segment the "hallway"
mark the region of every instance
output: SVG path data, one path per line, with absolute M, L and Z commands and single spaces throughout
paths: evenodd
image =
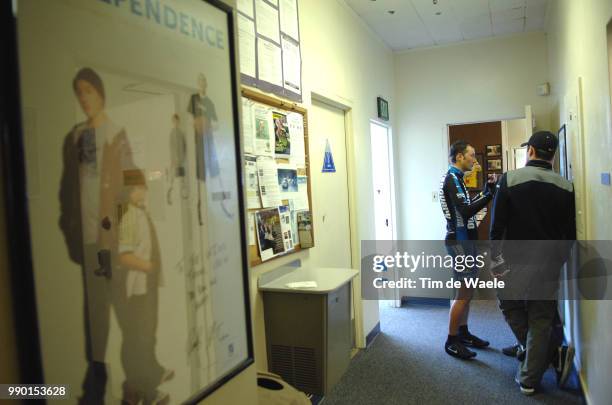
M 0 403 L 9 399 L 46 399 L 46 403 L 193 405 L 444 405 L 569 404 L 612 405 L 612 0 L 0 0 L 2 71 L 0 85 Z M 496 296 L 546 301 L 527 305 L 527 329 L 520 309 L 504 320 Z M 517 382 L 518 359 L 505 356 L 501 349 L 516 343 L 509 323 L 528 353 Z M 538 380 L 552 350 L 561 352 L 562 390 L 552 367 Z M 475 297 L 470 317 L 460 301 L 449 320 L 448 297 Z M 471 333 L 490 342 L 485 351 L 463 347 L 487 345 L 465 334 L 467 319 Z M 63 386 L 60 395 L 25 384 Z M 399 309 L 378 300 L 408 298 Z M 548 329 L 559 320 L 553 347 Z
M 549 369 L 543 379 L 541 392 L 532 397 L 524 397 L 516 387 L 513 377 L 518 362 L 501 354 L 501 348 L 513 344 L 513 338 L 494 301 L 474 301 L 471 314 L 472 324 L 470 328 L 476 334 L 490 340 L 492 349 L 479 351 L 476 360 L 468 362 L 458 361 L 450 357 L 443 351 L 449 309 L 443 306 L 413 305 L 395 309 L 382 304 L 380 315 L 381 333 L 367 350 L 361 352 L 353 359 L 348 371 L 340 382 L 323 402 L 324 405 L 357 404 L 444 404 L 450 402 L 460 404 L 476 403 L 491 404 L 583 404 L 581 397 L 573 391 L 562 391 L 557 389 L 553 370 Z M 575 377 L 567 385 L 576 386 Z

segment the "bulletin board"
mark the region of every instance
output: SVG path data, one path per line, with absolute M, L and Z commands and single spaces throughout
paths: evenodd
M 308 132 L 308 111 L 295 103 L 286 101 L 243 87 L 242 92 L 243 114 L 243 139 L 245 143 L 245 181 L 247 185 L 247 196 L 249 243 L 249 262 L 251 267 L 310 248 L 314 246 L 314 231 L 312 221 L 312 206 Z M 278 208 L 280 219 L 287 218 L 287 210 L 293 227 L 290 232 L 294 242 L 289 249 L 279 253 L 274 253 L 272 258 L 265 254 L 265 232 L 262 228 L 274 210 Z M 261 109 L 268 109 L 273 113 L 274 141 L 276 148 L 268 155 L 262 155 L 252 151 L 248 144 L 252 141 L 261 142 L 256 133 L 264 125 L 252 116 L 252 107 Z M 270 181 L 275 175 L 280 194 L 280 206 L 265 204 L 265 196 L 261 193 L 257 196 L 252 194 L 253 189 L 249 183 L 253 178 L 253 157 L 255 157 L 255 165 L 257 172 L 257 190 L 261 192 L 262 185 L 266 187 L 265 180 Z M 277 148 L 279 144 L 277 132 L 279 120 L 282 116 L 289 117 L 302 127 L 291 134 L 291 153 L 287 154 Z M 287 185 L 282 173 L 289 167 L 288 174 L 295 167 L 299 178 L 298 191 L 294 199 L 291 192 L 282 192 L 284 185 L 288 190 L 292 185 Z M 303 144 L 303 156 L 299 152 L 296 158 L 296 149 L 300 151 Z M 254 207 L 258 200 L 262 206 Z M 264 178 L 260 174 L 260 170 L 264 170 Z M 282 229 L 283 239 L 287 234 Z M 291 174 L 287 181 L 292 183 Z

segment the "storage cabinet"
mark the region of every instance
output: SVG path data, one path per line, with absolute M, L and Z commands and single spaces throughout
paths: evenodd
M 323 293 L 301 292 L 293 290 L 287 291 L 264 291 L 263 296 L 269 370 L 279 375 L 286 381 L 298 389 L 308 393 L 326 395 L 338 381 L 346 370 L 350 361 L 351 341 L 350 298 L 350 283 L 346 282 L 335 290 Z

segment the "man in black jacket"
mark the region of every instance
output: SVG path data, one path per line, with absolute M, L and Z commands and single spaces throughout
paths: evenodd
M 492 272 L 506 281 L 506 288 L 499 292 L 500 307 L 508 323 L 525 353 L 516 379 L 522 393 L 528 395 L 533 394 L 555 353 L 559 354 L 557 372 L 564 370 L 565 377 L 573 354 L 567 350 L 557 351 L 560 344 L 559 336 L 553 336 L 553 324 L 557 314 L 557 297 L 560 269 L 567 258 L 571 241 L 575 239 L 575 212 L 573 184 L 552 171 L 552 164 L 558 144 L 556 136 L 550 132 L 542 131 L 532 135 L 527 143 L 521 146 L 528 146 L 528 162 L 524 168 L 507 172 L 500 179 L 494 202 L 490 234 L 492 242 Z

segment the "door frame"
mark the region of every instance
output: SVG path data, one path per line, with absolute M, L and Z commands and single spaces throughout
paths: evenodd
M 392 126 L 387 122 L 376 119 L 370 119 L 370 124 L 374 123 L 375 124 L 387 128 L 388 145 L 389 167 L 391 202 L 391 210 L 392 234 L 393 241 L 397 239 L 397 213 L 396 208 L 397 204 L 396 197 L 397 199 L 395 183 L 395 165 L 394 152 L 393 135 Z M 369 136 L 371 141 L 372 134 L 370 130 Z
M 345 141 L 347 169 L 347 177 L 349 216 L 349 225 L 351 257 L 351 268 L 360 270 L 360 260 L 361 254 L 357 216 L 356 173 L 356 159 L 354 151 L 355 145 L 354 141 L 353 118 L 353 102 L 344 98 L 337 96 L 329 95 L 319 91 L 311 91 L 311 104 L 314 101 L 339 109 L 344 112 L 345 132 Z M 355 322 L 355 343 L 358 348 L 366 348 L 365 335 L 363 331 L 363 307 L 361 293 L 361 273 L 351 280 L 351 291 L 353 295 Z

